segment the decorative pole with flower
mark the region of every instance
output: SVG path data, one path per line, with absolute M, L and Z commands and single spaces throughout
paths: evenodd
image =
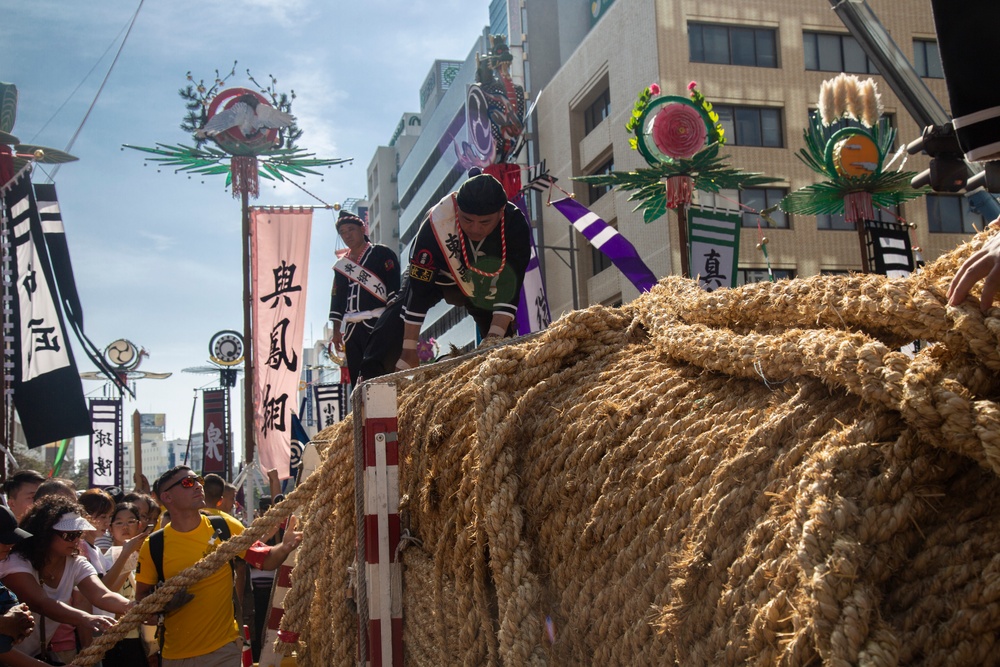
M 217 69 L 214 84 L 208 87 L 202 79 L 195 86 L 192 74 L 187 72 L 188 85 L 178 91 L 188 109 L 180 128 L 193 134 L 194 146 L 157 144 L 157 148 L 123 145 L 129 148 L 152 154 L 147 160 L 175 168 L 176 173 L 211 175 L 226 174 L 226 185 L 231 187 L 233 197 L 241 199 L 242 209 L 244 340 L 252 342 L 250 252 L 250 214 L 249 197 L 259 197 L 259 178 L 291 182 L 313 196 L 289 177 L 295 176 L 318 175 L 315 167 L 341 165 L 353 159 L 318 159 L 294 145 L 303 133 L 296 126 L 290 109 L 296 94 L 277 93 L 275 77 L 270 76 L 269 86 L 260 86 L 247 69 L 247 77 L 256 89 L 242 88 L 222 89 L 226 81 L 235 74 L 235 61 L 232 70 L 223 78 Z M 253 460 L 254 413 L 253 392 L 246 390 L 244 400 L 246 461 Z M 252 346 L 248 346 L 244 359 L 244 372 L 248 382 L 253 376 Z M 213 141 L 218 148 L 206 145 Z
M 681 251 L 681 270 L 684 277 L 691 277 L 687 233 L 687 209 L 691 203 L 694 189 L 716 193 L 722 189 L 751 187 L 772 183 L 775 179 L 757 174 L 749 173 L 728 166 L 719 152 L 725 142 L 724 131 L 711 104 L 697 89 L 697 83 L 692 81 L 688 87 L 690 98 L 662 95 L 658 84 L 654 83 L 641 91 L 625 129 L 631 134 L 630 146 L 641 154 L 651 168 L 632 171 L 577 177 L 573 179 L 598 185 L 608 185 L 633 192 L 629 200 L 639 202 L 636 210 L 642 210 L 645 223 L 649 223 L 664 215 L 669 208 L 677 213 Z
M 786 196 L 780 203 L 780 208 L 787 213 L 808 215 L 827 214 L 843 214 L 846 222 L 856 226 L 861 246 L 863 272 L 871 272 L 868 259 L 866 221 L 875 220 L 875 207 L 887 208 L 924 195 L 928 189 L 913 189 L 910 184 L 915 172 L 887 171 L 896 158 L 888 161 L 897 132 L 882 114 L 880 97 L 875 82 L 870 78 L 862 81 L 855 75 L 842 74 L 821 84 L 818 112 L 813 115 L 804 134 L 806 148 L 799 151 L 798 157 L 815 172 L 826 177 L 825 181 L 804 187 Z

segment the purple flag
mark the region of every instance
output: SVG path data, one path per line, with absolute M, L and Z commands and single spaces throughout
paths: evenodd
M 609 225 L 597 215 L 572 198 L 565 198 L 551 203 L 571 222 L 575 229 L 584 235 L 593 246 L 601 250 L 632 284 L 641 292 L 649 291 L 657 282 L 657 278 L 643 261 L 633 245 L 615 229 Z
M 525 335 L 545 328 L 551 323 L 551 318 L 534 239 L 534 233 L 529 236 L 531 244 L 531 254 L 524 278 L 516 317 L 518 335 Z M 528 214 L 524 196 L 520 195 L 512 201 L 523 213 L 526 221 L 531 224 Z

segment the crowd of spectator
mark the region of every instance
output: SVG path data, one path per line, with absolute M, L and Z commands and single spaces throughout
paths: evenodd
M 241 533 L 245 526 L 235 515 L 237 488 L 216 474 L 201 477 L 183 465 L 162 474 L 151 487 L 140 475 L 135 490 L 126 493 L 116 488 L 77 489 L 71 480 L 46 477 L 33 470 L 16 470 L 2 485 L 4 505 L 0 505 L 0 666 L 71 665 L 77 654 L 156 587 L 159 582 L 192 565 L 226 539 Z M 291 522 L 241 554 L 241 558 L 185 591 L 160 615 L 146 618 L 140 630 L 133 631 L 106 653 L 101 663 L 105 667 L 240 665 L 242 661 L 242 604 L 248 562 L 252 567 L 254 622 L 253 660 L 257 661 L 274 568 L 281 564 L 302 539 Z M 260 511 L 281 500 L 277 473 L 269 470 L 272 495 L 261 498 Z

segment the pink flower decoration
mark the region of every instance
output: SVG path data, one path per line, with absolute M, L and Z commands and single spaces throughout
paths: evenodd
M 707 138 L 707 131 L 703 118 L 699 112 L 686 104 L 678 103 L 666 104 L 653 120 L 652 135 L 653 141 L 662 153 L 673 158 L 688 158 L 696 154 L 704 145 Z
M 697 86 L 697 82 L 695 81 L 691 81 L 688 85 L 688 87 L 687 87 L 689 91 L 693 91 Z
M 650 93 L 654 95 L 659 95 L 661 91 L 661 90 L 658 84 L 654 83 L 652 83 L 649 87 Z
M 432 337 L 426 340 L 419 340 L 417 346 L 418 359 L 423 363 L 433 361 L 437 354 L 437 344 L 435 338 Z

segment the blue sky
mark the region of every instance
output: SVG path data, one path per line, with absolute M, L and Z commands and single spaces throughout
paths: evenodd
M 90 338 L 100 347 L 123 337 L 150 351 L 140 370 L 175 373 L 170 379 L 140 381 L 136 401 L 126 401 L 125 411 L 166 412 L 167 438 L 187 436 L 194 389 L 215 384 L 211 377 L 179 372 L 206 363 L 211 334 L 222 329 L 242 330 L 240 240 L 240 205 L 224 188 L 224 177 L 188 177 L 145 165 L 141 152 L 120 149 L 122 144 L 188 143 L 191 137 L 178 128 L 185 111 L 177 91 L 186 84 L 185 73 L 212 81 L 217 69 L 226 74 L 237 60 L 237 73 L 226 85 L 247 86 L 246 69 L 262 82 L 275 75 L 279 90 L 297 93 L 293 111 L 304 134 L 298 144 L 322 157 L 354 157 L 355 163 L 306 179 L 304 186 L 329 203 L 366 195 L 366 169 L 377 145 L 387 144 L 403 112 L 419 110 L 418 91 L 435 58 L 464 59 L 488 20 L 488 0 L 368 0 L 357 2 L 312 0 L 146 1 L 108 82 L 72 150 L 80 161 L 62 166 L 55 178 Z M 140 0 L 102 0 L 88 3 L 59 0 L 0 0 L 0 81 L 15 83 L 21 93 L 14 133 L 23 142 L 65 148 L 93 99 Z M 322 335 L 328 307 L 336 238 L 333 212 L 317 211 L 314 217 L 306 326 L 307 345 Z M 297 188 L 263 181 L 258 205 L 317 204 Z M 99 382 L 84 382 L 88 395 L 100 395 Z M 90 363 L 75 346 L 81 370 L 93 370 Z

